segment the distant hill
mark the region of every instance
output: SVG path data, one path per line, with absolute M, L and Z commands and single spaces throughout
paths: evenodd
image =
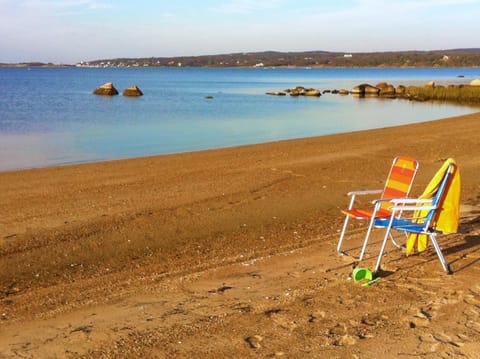
M 90 67 L 313 67 L 423 67 L 480 67 L 480 48 L 465 48 L 461 49 L 437 50 L 431 51 L 402 51 L 380 52 L 337 52 L 319 51 L 289 52 L 267 51 L 195 56 L 132 58 L 122 58 L 87 61 L 72 65 L 35 62 L 12 64 L 0 64 L 0 67 L 10 66 L 25 67 L 40 67 L 67 66 Z
M 322 51 L 288 52 L 269 51 L 196 56 L 163 57 L 106 59 L 83 62 L 76 66 L 113 67 L 480 67 L 480 48 L 469 48 L 467 49 L 457 49 L 426 51 L 368 52 L 332 52 Z

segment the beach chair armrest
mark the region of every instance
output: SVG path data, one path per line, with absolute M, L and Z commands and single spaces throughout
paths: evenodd
M 430 210 L 435 209 L 438 207 L 436 206 L 421 206 L 409 205 L 403 206 L 405 205 L 397 206 L 396 205 L 391 207 L 390 206 L 390 210 L 394 211 L 392 212 L 401 211 L 409 211 L 426 210 Z
M 378 190 L 360 190 L 348 192 L 347 195 L 350 196 L 350 200 L 349 207 L 347 208 L 351 209 L 353 206 L 357 195 L 371 195 L 380 194 L 384 191 L 380 189 L 376 189 Z
M 348 192 L 347 196 L 358 195 L 368 195 L 381 194 L 383 191 L 383 189 L 377 189 L 375 190 L 361 190 Z
M 393 198 L 395 199 L 390 199 L 389 202 L 391 202 L 396 205 L 399 204 L 422 204 L 431 203 L 432 201 L 431 199 L 411 198 Z
M 396 198 L 382 198 L 380 199 L 376 199 L 371 201 L 372 204 L 382 203 L 391 202 Z

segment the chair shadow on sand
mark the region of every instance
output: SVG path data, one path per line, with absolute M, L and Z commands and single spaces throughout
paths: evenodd
M 467 259 L 472 256 L 472 254 L 480 252 L 480 234 L 469 234 L 473 232 L 478 232 L 480 229 L 480 216 L 478 216 L 462 223 L 461 224 L 459 233 L 462 233 L 463 243 L 459 243 L 451 247 L 445 248 L 444 252 L 447 256 L 464 251 L 469 251 L 463 254 L 459 257 L 451 261 L 451 264 Z M 473 256 L 473 260 L 468 263 L 464 264 L 460 267 L 455 270 L 457 272 L 465 269 L 472 266 L 476 263 L 480 262 L 480 254 Z
M 480 215 L 470 220 L 462 219 L 457 234 L 442 236 L 439 237 L 444 255 L 450 258 L 450 264 L 454 266 L 453 270 L 453 274 L 460 272 L 480 262 L 480 234 L 469 234 L 473 232 L 480 231 Z M 435 252 L 430 250 L 426 253 L 416 253 L 411 255 L 411 257 L 417 257 L 423 259 L 420 261 L 408 262 L 408 260 L 402 265 L 402 269 L 409 270 L 421 265 L 432 262 L 437 260 Z M 399 253 L 397 257 L 388 259 L 390 264 L 405 260 L 405 256 L 404 252 L 392 247 L 389 253 Z M 334 268 L 329 268 L 327 272 L 351 266 L 354 267 L 358 264 L 358 258 L 346 254 L 353 259 L 351 263 L 347 263 Z M 378 275 L 385 278 L 395 273 L 395 271 L 380 269 Z M 355 252 L 363 246 L 359 245 L 348 249 L 348 252 Z M 365 260 L 372 260 L 377 254 L 371 253 L 366 256 Z M 373 246 L 380 245 L 381 239 L 372 241 Z M 455 257 L 455 254 L 464 253 Z
M 449 264 L 454 266 L 453 270 L 453 274 L 460 272 L 480 262 L 480 234 L 475 234 L 473 235 L 466 235 L 456 236 L 455 244 L 451 246 L 448 246 L 449 242 L 451 243 L 453 239 L 444 238 L 442 242 L 443 252 L 445 256 L 450 258 Z M 434 251 L 430 251 L 426 256 L 421 253 L 412 254 L 412 257 L 417 256 L 422 257 L 423 261 L 421 263 L 428 263 L 438 260 Z M 405 269 L 411 269 L 421 264 L 418 262 L 401 266 Z M 400 256 L 400 257 L 390 260 L 390 263 L 396 262 L 404 259 L 404 255 Z M 385 276 L 392 274 L 387 271 L 382 271 L 380 275 Z M 480 224 L 480 216 L 476 219 Z M 455 259 L 455 254 L 463 253 L 464 254 L 457 255 Z
M 463 223 L 462 224 L 459 232 L 463 234 L 463 242 L 453 246 L 445 248 L 444 252 L 447 256 L 464 251 L 468 251 L 468 253 L 465 253 L 459 257 L 451 261 L 451 265 L 462 260 L 466 259 L 471 256 L 475 253 L 480 252 L 480 234 L 468 234 L 474 231 L 478 231 L 480 228 L 480 216 L 476 217 Z M 456 268 L 455 272 L 463 270 L 471 266 L 480 261 L 480 253 L 479 255 L 474 256 L 472 261 L 463 265 L 459 268 Z
M 454 266 L 453 274 L 460 272 L 480 262 L 480 234 L 468 234 L 479 229 L 480 229 L 480 216 L 468 221 L 461 223 L 458 233 L 453 238 L 450 236 L 445 236 L 441 239 L 442 249 L 445 256 L 450 258 L 450 264 Z M 438 260 L 434 251 L 423 254 L 419 253 L 412 254 L 411 257 L 422 257 L 422 262 L 414 262 L 410 263 L 406 262 L 406 265 L 402 264 L 402 268 L 407 270 L 412 269 L 419 265 L 428 263 Z M 390 258 L 389 262 L 390 264 L 401 261 L 405 259 L 404 253 L 399 251 L 395 248 L 391 248 L 391 253 L 397 252 L 402 254 L 395 258 Z M 381 269 L 378 274 L 380 277 L 388 277 L 396 272 Z M 373 259 L 376 254 L 373 254 L 366 259 Z M 381 240 L 372 242 L 372 244 L 379 244 Z M 353 250 L 361 248 L 360 246 L 349 249 Z M 455 254 L 463 253 L 464 253 L 455 258 Z

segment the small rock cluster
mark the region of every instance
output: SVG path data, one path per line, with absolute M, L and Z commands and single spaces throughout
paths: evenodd
M 379 96 L 390 97 L 394 96 L 398 93 L 405 93 L 406 87 L 401 85 L 396 88 L 392 85 L 385 82 L 381 82 L 374 86 L 367 84 L 362 84 L 355 87 L 351 90 L 352 95 L 365 96 Z
M 324 90 L 323 94 L 327 93 L 343 95 L 347 95 L 351 94 L 357 97 L 367 97 L 398 98 L 420 101 L 424 101 L 428 99 L 419 95 L 412 95 L 409 90 L 410 88 L 414 88 L 414 86 L 407 87 L 403 85 L 394 86 L 386 82 L 380 82 L 374 86 L 367 83 L 363 83 L 350 90 L 344 89 Z M 299 96 L 313 96 L 320 97 L 322 93 L 320 90 L 310 88 L 306 88 L 302 86 L 298 86 L 283 91 L 267 92 L 266 95 L 283 96 L 289 95 L 294 97 Z M 468 85 L 448 85 L 449 88 L 457 87 L 459 88 L 480 86 L 480 79 L 475 79 Z M 424 85 L 424 88 L 437 89 L 444 87 L 436 84 L 433 80 Z
M 367 84 L 362 84 L 355 87 L 350 91 L 345 89 L 324 90 L 322 94 L 328 93 L 346 95 L 353 94 L 361 97 L 366 96 L 376 96 L 393 97 L 399 94 L 404 94 L 406 91 L 406 87 L 401 85 L 396 88 L 386 82 L 382 82 L 374 86 Z M 266 95 L 283 96 L 287 94 L 294 97 L 301 96 L 309 96 L 320 97 L 322 93 L 320 90 L 312 88 L 306 88 L 302 86 L 296 86 L 295 88 L 287 89 L 283 91 L 267 92 Z
M 295 97 L 300 96 L 305 96 L 318 97 L 322 96 L 320 90 L 312 88 L 306 88 L 302 86 L 297 86 L 297 87 L 289 89 L 287 89 L 283 91 L 271 92 L 267 92 L 267 95 L 284 96 L 288 93 L 291 96 Z
M 114 87 L 113 83 L 109 82 L 104 84 L 97 88 L 93 91 L 93 94 L 105 96 L 112 96 L 117 95 L 119 94 L 118 90 Z M 133 85 L 134 86 L 127 87 L 123 92 L 123 96 L 134 97 L 142 96 L 144 94 L 143 93 L 137 86 Z

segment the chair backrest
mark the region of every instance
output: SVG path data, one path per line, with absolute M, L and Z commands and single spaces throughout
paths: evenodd
M 426 231 L 430 226 L 433 220 L 438 213 L 442 208 L 441 204 L 443 199 L 445 196 L 448 189 L 448 184 L 451 177 L 455 169 L 455 165 L 452 163 L 450 163 L 447 168 L 441 181 L 436 192 L 432 198 L 432 206 L 436 207 L 435 209 L 429 210 L 425 218 L 424 224 L 426 225 L 424 227 Z
M 399 156 L 394 158 L 381 198 L 383 199 L 394 198 L 402 198 L 407 197 L 410 191 L 419 166 L 418 160 L 403 156 Z M 388 203 L 383 203 L 382 208 L 388 208 L 392 205 Z

